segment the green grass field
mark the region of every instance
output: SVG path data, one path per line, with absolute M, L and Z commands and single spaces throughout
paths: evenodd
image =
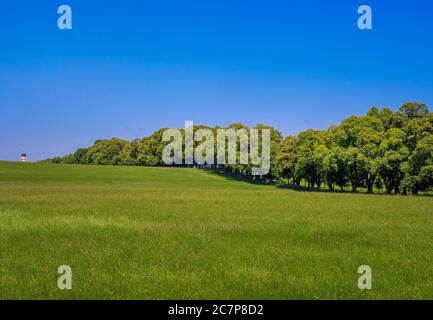
M 0 299 L 73 299 L 77 298 L 120 299 L 324 299 L 433 298 L 433 198 L 353 194 L 340 194 L 300 192 L 230 180 L 206 171 L 194 169 L 127 167 L 108 167 L 0 162 Z M 371 265 L 373 272 L 373 290 L 362 291 L 357 288 L 358 265 Z M 73 290 L 57 289 L 57 267 L 64 264 L 71 266 L 73 274 Z

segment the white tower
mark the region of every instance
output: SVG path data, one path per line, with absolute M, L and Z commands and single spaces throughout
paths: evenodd
M 21 156 L 21 162 L 27 162 L 27 157 L 25 153 L 22 153 Z

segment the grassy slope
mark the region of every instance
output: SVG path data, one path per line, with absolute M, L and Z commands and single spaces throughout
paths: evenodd
M 297 192 L 233 181 L 203 171 L 190 169 L 110 167 L 11 163 L 0 162 L 0 298 L 216 298 L 277 298 L 433 298 L 433 198 L 313 193 Z M 361 292 L 357 287 L 357 267 L 364 263 L 373 267 L 373 291 Z M 63 264 L 71 265 L 73 272 L 73 291 L 57 290 L 57 267 Z

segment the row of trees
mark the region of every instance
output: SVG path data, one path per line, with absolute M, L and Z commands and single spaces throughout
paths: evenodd
M 310 129 L 293 136 L 283 137 L 280 132 L 269 126 L 258 125 L 253 128 L 271 130 L 271 169 L 267 176 L 260 178 L 272 180 L 278 183 L 314 189 L 342 190 L 349 187 L 354 192 L 364 189 L 369 193 L 379 190 L 383 190 L 388 193 L 417 194 L 421 191 L 426 192 L 433 188 L 433 113 L 430 113 L 426 105 L 421 103 L 405 103 L 396 113 L 387 107 L 379 110 L 375 107 L 371 108 L 365 116 L 352 116 L 325 130 L 316 130 Z M 167 142 L 162 142 L 162 135 L 165 129 L 161 129 L 150 136 L 129 142 L 122 139 L 98 140 L 89 149 L 79 149 L 74 153 L 65 157 L 45 160 L 48 162 L 61 163 L 107 165 L 163 166 L 161 154 Z M 234 165 L 221 165 L 220 169 L 232 174 L 248 177 L 251 171 L 250 165 L 242 165 L 238 163 Z M 228 126 L 234 129 L 248 128 L 239 123 Z M 195 126 L 194 130 L 210 127 Z M 210 128 L 215 133 L 219 127 Z
M 287 179 L 296 185 L 300 185 L 301 181 L 305 180 L 310 188 L 322 188 L 324 184 L 330 191 L 338 187 L 342 189 L 350 184 L 352 191 L 356 191 L 361 187 L 366 188 L 369 193 L 384 187 L 387 193 L 411 193 L 416 194 L 420 191 L 427 191 L 433 187 L 433 114 L 429 112 L 425 104 L 415 103 L 405 103 L 396 113 L 387 108 L 380 110 L 374 107 L 363 117 L 352 116 L 346 119 L 338 126 L 332 126 L 327 131 L 315 130 L 308 130 L 301 133 L 297 136 L 288 136 L 281 142 L 276 158 L 276 176 Z

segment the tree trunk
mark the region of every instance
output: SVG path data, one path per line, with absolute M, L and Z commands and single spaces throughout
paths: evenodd
M 376 179 L 376 176 L 378 175 L 371 175 L 367 180 L 367 193 L 373 193 L 373 189 L 374 183 Z
M 393 189 L 393 188 L 392 184 L 388 184 L 387 186 L 386 184 L 386 192 L 387 194 L 391 194 Z

